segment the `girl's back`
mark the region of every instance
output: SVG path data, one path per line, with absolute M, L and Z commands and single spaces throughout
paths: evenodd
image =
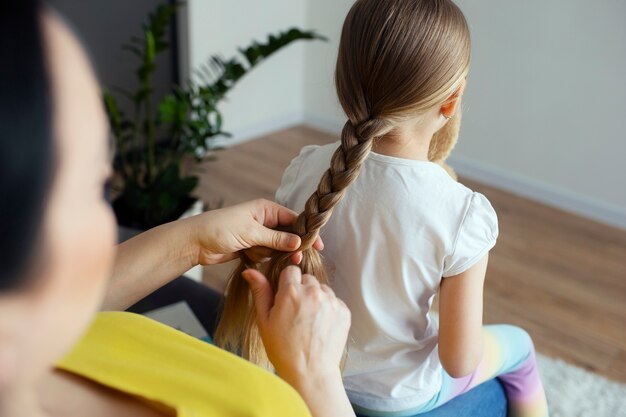
M 407 409 L 423 403 L 439 391 L 441 384 L 441 366 L 437 353 L 437 322 L 428 314 L 442 277 L 457 275 L 470 267 L 484 256 L 494 245 L 498 232 L 496 214 L 485 197 L 454 181 L 440 165 L 428 161 L 403 159 L 371 152 L 363 164 L 358 178 L 349 188 L 321 233 L 325 244 L 324 257 L 332 271 L 331 284 L 338 296 L 348 305 L 353 317 L 344 376 L 344 381 L 352 402 L 371 409 Z M 316 188 L 338 144 L 305 147 L 285 171 L 281 185 L 276 194 L 276 201 L 296 211 L 302 211 L 307 199 Z
M 337 57 L 335 80 L 338 100 L 347 117 L 339 144 L 305 149 L 286 171 L 276 200 L 296 210 L 302 210 L 292 228 L 302 239 L 301 271 L 316 277 L 321 285 L 331 281 L 336 294 L 348 304 L 353 316 L 344 381 L 354 407 L 362 416 L 412 416 L 434 408 L 497 374 L 503 380 L 513 415 L 546 417 L 546 402 L 536 368 L 532 343 L 524 330 L 510 326 L 484 326 L 482 322 L 483 287 L 489 252 L 498 234 L 496 214 L 486 198 L 453 181 L 441 167 L 429 162 L 431 146 L 453 145 L 460 121 L 460 105 L 470 64 L 470 34 L 463 12 L 450 0 L 356 0 L 344 22 Z M 258 339 L 249 292 L 240 274 L 245 266 L 256 266 L 243 254 L 243 262 L 229 282 L 227 298 L 215 341 L 257 363 L 268 363 Z M 275 253 L 267 264 L 260 265 L 275 291 L 281 271 L 292 262 L 292 253 Z M 325 256 L 335 271 L 326 269 L 313 245 L 321 232 L 326 245 Z M 428 314 L 433 296 L 440 290 L 440 329 Z

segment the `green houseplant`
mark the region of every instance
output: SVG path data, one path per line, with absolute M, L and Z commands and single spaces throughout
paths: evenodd
M 268 57 L 279 50 L 297 40 L 324 39 L 313 31 L 304 31 L 294 28 L 268 37 L 266 42 L 252 42 L 248 47 L 238 49 L 239 55 L 227 59 L 217 56 L 211 57 L 208 62 L 196 71 L 196 80 L 191 80 L 184 86 L 177 86 L 156 105 L 153 97 L 152 78 L 155 68 L 155 57 L 169 47 L 166 37 L 169 23 L 177 8 L 177 4 L 162 4 L 149 14 L 147 21 L 143 26 L 143 37 L 133 37 L 123 48 L 136 57 L 139 63 L 136 72 L 139 87 L 133 92 L 117 88 L 105 91 L 103 97 L 111 128 L 116 144 L 116 156 L 114 161 L 115 183 L 113 194 L 113 207 L 120 225 L 140 229 L 146 229 L 177 219 L 194 201 L 192 194 L 198 183 L 198 176 L 181 172 L 181 165 L 184 159 L 191 157 L 201 162 L 216 149 L 215 138 L 231 136 L 222 128 L 223 122 L 218 105 L 228 92 L 242 77 Z M 128 115 L 123 112 L 117 102 L 118 97 L 132 102 L 132 114 Z

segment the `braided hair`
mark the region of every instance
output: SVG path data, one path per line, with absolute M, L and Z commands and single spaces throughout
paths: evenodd
M 402 121 L 417 117 L 435 106 L 441 106 L 459 86 L 468 71 L 470 53 L 469 32 L 463 14 L 451 0 L 357 0 L 348 14 L 344 23 L 338 54 L 335 79 L 338 98 L 348 119 L 342 130 L 340 144 L 332 156 L 329 168 L 324 172 L 316 190 L 307 200 L 291 231 L 301 236 L 303 258 L 299 266 L 303 273 L 313 275 L 323 284 L 331 284 L 321 256 L 313 247 L 322 227 L 329 221 L 334 209 L 343 198 L 348 188 L 356 179 L 375 142 L 389 136 Z M 271 368 L 260 339 L 256 325 L 253 302 L 249 288 L 241 273 L 250 267 L 262 269 L 276 293 L 280 272 L 290 264 L 290 253 L 277 253 L 264 265 L 256 265 L 242 253 L 242 261 L 229 280 L 224 308 L 215 335 L 217 345 L 236 353 L 257 364 Z M 459 120 L 456 115 L 443 134 L 444 141 L 455 141 Z

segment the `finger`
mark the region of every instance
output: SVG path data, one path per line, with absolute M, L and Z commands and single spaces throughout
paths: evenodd
M 310 274 L 306 274 L 302 275 L 302 285 L 309 285 L 320 286 L 320 284 L 316 277 Z
M 296 266 L 287 266 L 281 273 L 279 278 L 278 291 L 283 290 L 290 285 L 302 285 L 302 276 L 300 268 Z
M 266 277 L 258 271 L 253 269 L 247 269 L 242 274 L 242 276 L 249 284 L 254 301 L 257 319 L 260 326 L 263 326 L 269 316 L 269 314 L 274 302 L 274 298 L 270 284 Z
M 293 264 L 298 265 L 302 262 L 303 258 L 303 256 L 302 251 L 296 251 L 298 252 L 294 252 L 291 256 L 291 260 Z M 324 244 L 321 238 L 321 237 L 318 236 L 315 241 L 313 245 L 313 248 L 319 251 L 324 249 Z
M 302 262 L 303 256 L 301 251 L 300 251 L 293 253 L 291 256 L 291 260 L 294 265 L 298 265 Z
M 319 235 L 313 245 L 313 247 L 319 251 L 323 250 L 324 248 L 324 244 L 320 236 L 319 238 Z
M 300 237 L 294 234 L 286 232 L 271 229 L 258 224 L 257 225 L 252 232 L 252 245 L 257 246 L 261 246 L 285 252 L 290 252 L 298 249 L 301 243 Z

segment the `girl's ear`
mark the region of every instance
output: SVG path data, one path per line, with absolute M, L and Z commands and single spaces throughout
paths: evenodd
M 466 77 L 461 83 L 457 90 L 452 94 L 449 97 L 440 108 L 440 113 L 447 118 L 451 117 L 456 113 L 466 86 Z

